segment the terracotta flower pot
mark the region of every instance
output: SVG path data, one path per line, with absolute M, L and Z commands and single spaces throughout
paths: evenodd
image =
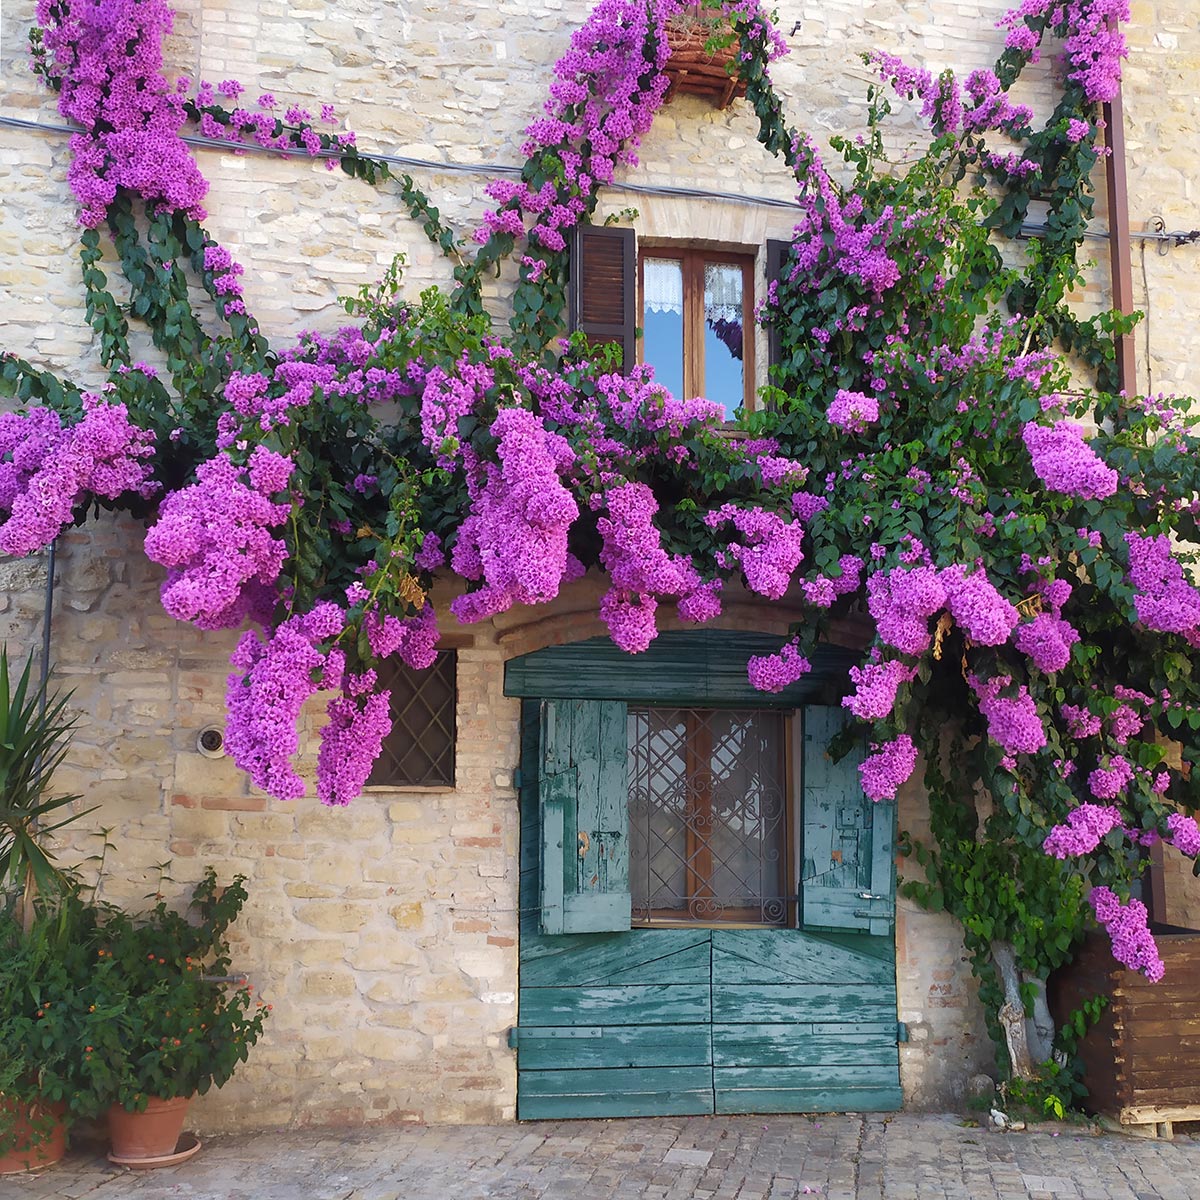
M 736 39 L 732 44 L 710 52 L 705 46 L 715 31 L 712 25 L 698 20 L 693 24 L 667 25 L 666 38 L 671 53 L 664 70 L 670 81 L 666 97 L 668 101 L 678 93 L 687 93 L 706 97 L 714 101 L 719 108 L 725 108 L 735 99 L 746 95 L 746 85 L 737 75 L 729 73 L 729 65 L 735 62 L 739 47 Z
M 62 1102 L 46 1105 L 38 1103 L 26 1104 L 0 1096 L 0 1109 L 7 1114 L 16 1113 L 15 1134 L 16 1141 L 13 1149 L 0 1155 L 0 1175 L 43 1168 L 57 1162 L 64 1156 L 66 1148 L 66 1104 Z M 47 1129 L 46 1119 L 52 1122 Z
M 165 1099 L 151 1098 L 144 1112 L 130 1112 L 120 1105 L 113 1105 L 108 1111 L 109 1131 L 113 1159 L 133 1161 L 162 1158 L 173 1155 L 182 1133 L 184 1121 L 191 1097 Z

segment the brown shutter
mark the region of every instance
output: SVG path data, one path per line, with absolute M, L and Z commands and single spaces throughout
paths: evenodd
M 780 280 L 789 246 L 788 241 L 768 239 L 766 243 L 766 277 L 767 285 Z M 768 329 L 768 369 L 780 365 L 782 355 L 780 329 L 773 323 Z
M 616 344 L 623 350 L 622 371 L 627 375 L 636 361 L 635 334 L 637 322 L 636 285 L 636 251 L 634 231 L 628 228 L 580 225 L 572 242 L 569 316 L 571 329 L 585 332 L 591 345 Z

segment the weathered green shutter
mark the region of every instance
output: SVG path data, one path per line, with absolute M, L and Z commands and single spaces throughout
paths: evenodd
M 803 793 L 803 869 L 800 877 L 803 924 L 807 927 L 862 931 L 874 934 L 888 934 L 894 915 L 894 802 L 872 803 L 863 793 L 858 770 L 865 753 L 861 744 L 835 764 L 826 752 L 830 739 L 843 728 L 848 718 L 842 708 L 810 706 L 804 710 Z
M 541 931 L 550 935 L 628 930 L 632 921 L 629 879 L 626 708 L 624 701 L 548 700 L 541 704 L 539 795 L 541 822 Z

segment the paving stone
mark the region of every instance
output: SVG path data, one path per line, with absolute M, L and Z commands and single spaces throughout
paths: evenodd
M 797 1200 L 805 1195 L 830 1200 L 1196 1200 L 1200 1193 L 1200 1138 L 1188 1134 L 1168 1143 L 1072 1130 L 1000 1134 L 967 1127 L 955 1117 L 900 1113 L 892 1118 L 831 1116 L 820 1119 L 732 1117 L 545 1123 L 478 1127 L 409 1127 L 384 1131 L 300 1131 L 213 1137 L 194 1160 L 177 1168 L 145 1173 L 118 1172 L 99 1155 L 71 1154 L 62 1164 L 32 1176 L 0 1177 L 0 1200 L 278 1200 L 524 1200 Z

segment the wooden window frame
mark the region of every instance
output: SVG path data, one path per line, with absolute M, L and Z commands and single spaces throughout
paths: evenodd
M 784 790 L 784 812 L 778 842 L 783 852 L 780 883 L 785 892 L 786 902 L 783 918 L 780 922 L 755 921 L 752 908 L 726 909 L 726 919 L 706 920 L 680 915 L 678 909 L 651 909 L 648 918 L 633 921 L 632 928 L 697 928 L 730 929 L 740 928 L 793 929 L 798 927 L 799 914 L 798 895 L 799 832 L 801 825 L 798 812 L 800 792 L 796 775 L 796 742 L 802 725 L 797 712 L 763 709 L 764 713 L 780 717 L 779 764 Z M 690 901 L 711 893 L 712 859 L 711 848 L 698 839 L 695 832 L 696 798 L 711 820 L 712 790 L 701 785 L 687 790 L 693 799 L 685 828 L 684 840 L 685 866 L 685 900 Z M 667 706 L 645 704 L 636 706 L 650 709 L 666 707 L 686 713 L 685 770 L 688 777 L 702 779 L 710 774 L 705 764 L 711 761 L 711 731 L 705 723 L 696 719 L 697 713 L 720 711 L 747 711 L 742 706 Z
M 643 243 L 639 241 L 637 264 L 637 309 L 639 316 L 637 347 L 637 361 L 643 364 L 645 345 L 644 263 L 647 258 L 678 260 L 683 272 L 684 311 L 683 318 L 683 397 L 704 396 L 705 363 L 704 312 L 704 267 L 707 262 L 741 266 L 743 277 L 743 304 L 742 317 L 743 339 L 743 394 L 740 412 L 754 411 L 756 385 L 754 296 L 756 273 L 756 257 L 754 253 L 729 249 L 710 249 L 667 243 Z

